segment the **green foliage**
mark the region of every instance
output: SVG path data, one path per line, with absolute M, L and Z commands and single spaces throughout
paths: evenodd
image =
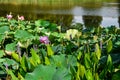
M 32 73 L 27 73 L 25 77 L 25 80 L 52 80 L 53 76 L 56 71 L 56 68 L 53 66 L 49 66 L 39 65 L 39 67 L 38 65 Z
M 80 29 L 70 29 L 63 33 L 61 31 L 59 27 L 59 32 L 57 32 L 58 30 L 57 24 L 51 23 L 48 21 L 41 20 L 31 21 L 18 21 L 14 19 L 8 20 L 6 18 L 2 18 L 2 23 L 0 23 L 0 70 L 6 74 L 11 76 L 12 80 L 65 80 L 101 80 L 108 79 L 119 80 L 119 73 L 120 67 L 119 69 L 120 57 L 120 49 L 119 51 L 120 45 L 120 29 L 118 29 L 114 27 L 102 28 L 100 26 L 99 30 L 95 28 L 91 29 L 85 29 L 80 27 Z M 40 36 L 48 36 L 49 38 L 50 43 L 46 44 L 40 43 L 40 39 L 39 41 Z

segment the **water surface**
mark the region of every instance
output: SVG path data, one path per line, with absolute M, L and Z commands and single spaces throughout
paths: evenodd
M 84 24 L 88 27 L 97 26 L 102 26 L 107 27 L 112 25 L 116 25 L 114 26 L 119 27 L 120 21 L 120 1 L 114 0 L 109 0 L 109 3 L 107 0 L 103 1 L 97 0 L 92 1 L 90 0 L 87 1 L 81 0 L 82 1 L 78 0 L 74 1 L 74 0 L 67 1 L 67 0 L 64 1 L 60 0 L 58 2 L 53 0 L 54 1 L 47 0 L 43 0 L 40 2 L 41 0 L 34 0 L 36 1 L 31 0 L 27 2 L 27 0 L 23 0 L 25 1 L 25 5 L 22 1 L 21 4 L 20 4 L 14 1 L 15 2 L 8 1 L 6 0 L 6 3 L 5 1 L 1 1 L 0 4 L 0 16 L 4 16 L 4 17 L 11 12 L 14 16 L 14 18 L 18 18 L 15 16 L 20 15 L 24 15 L 27 20 L 33 20 L 40 19 L 49 20 L 58 24 L 59 25 L 65 26 L 69 27 L 71 23 L 80 23 Z M 15 0 L 18 1 L 20 0 Z

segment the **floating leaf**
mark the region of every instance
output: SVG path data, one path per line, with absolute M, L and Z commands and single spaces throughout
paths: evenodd
M 16 48 L 16 43 L 9 43 L 11 44 L 7 44 L 5 47 L 5 49 L 6 51 L 15 52 Z
M 54 74 L 52 80 L 71 80 L 71 75 L 67 69 L 63 67 L 59 68 L 58 68 Z
M 32 34 L 24 30 L 18 30 L 16 31 L 14 36 L 19 39 L 30 39 L 34 36 Z
M 6 35 L 0 34 L 0 43 L 1 43 L 5 36 Z
M 51 24 L 47 21 L 42 20 L 39 20 L 35 21 L 35 26 L 40 27 L 38 26 L 46 27 L 50 25 Z
M 35 70 L 31 73 L 27 73 L 25 77 L 25 80 L 53 80 L 53 75 L 55 74 L 56 70 L 57 69 L 53 66 L 48 65 L 50 66 L 48 66 L 40 65 L 39 66 L 35 68 Z
M 60 54 L 62 55 L 56 55 L 52 56 L 51 63 L 52 64 L 58 67 L 67 67 L 67 62 L 64 54 Z
M 2 50 L 0 50 L 0 58 L 4 56 L 5 54 L 6 53 Z
M 0 27 L 0 34 L 4 34 L 5 32 L 9 32 L 10 31 L 8 26 L 4 26 Z

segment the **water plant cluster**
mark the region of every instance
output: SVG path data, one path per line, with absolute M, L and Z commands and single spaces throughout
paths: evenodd
M 1 79 L 12 80 L 112 80 L 119 80 L 120 78 L 120 57 L 120 29 L 116 28 L 115 26 L 111 26 L 106 28 L 102 27 L 94 28 L 84 28 L 79 24 L 77 24 L 71 25 L 71 29 L 66 30 L 66 32 L 62 32 L 62 26 L 60 26 L 54 23 L 50 23 L 49 21 L 40 20 L 30 21 L 24 20 L 24 16 L 18 16 L 18 20 L 14 19 L 12 15 L 7 15 L 7 18 L 1 17 L 0 18 L 0 75 Z

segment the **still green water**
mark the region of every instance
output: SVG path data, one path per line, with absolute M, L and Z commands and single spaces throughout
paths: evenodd
M 0 3 L 0 16 L 4 16 L 4 17 L 11 12 L 14 16 L 14 18 L 17 18 L 17 15 L 24 15 L 26 20 L 31 20 L 40 19 L 49 20 L 49 21 L 57 23 L 59 25 L 65 26 L 69 27 L 72 23 L 81 23 L 86 25 L 84 26 L 90 27 L 94 26 L 96 27 L 101 25 L 106 27 L 111 25 L 115 25 L 115 26 L 119 27 L 120 6 L 120 1 L 118 0 L 1 0 Z

